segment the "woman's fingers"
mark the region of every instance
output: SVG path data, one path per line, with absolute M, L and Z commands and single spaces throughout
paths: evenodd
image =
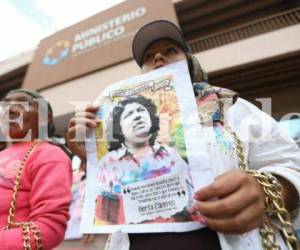
M 85 117 L 91 119 L 96 119 L 96 114 L 91 112 L 76 112 L 75 115 L 75 117 Z
M 97 122 L 84 118 L 72 118 L 70 121 L 70 123 L 67 133 L 67 141 L 68 145 L 75 142 L 84 142 L 86 137 L 86 135 L 89 131 L 90 130 L 97 127 Z M 70 125 L 73 123 L 75 123 L 75 125 L 74 126 Z
M 201 201 L 197 203 L 198 208 L 201 213 L 205 216 L 213 217 L 218 218 L 226 218 L 234 215 L 238 213 L 253 202 L 254 201 L 252 197 L 248 196 L 244 189 L 241 189 L 225 197 L 220 199 L 216 199 L 208 201 L 203 202 Z M 263 211 L 264 207 L 262 207 Z
M 74 127 L 78 125 L 83 125 L 87 127 L 88 128 L 95 128 L 97 126 L 98 122 L 96 119 L 91 119 L 83 117 L 74 117 L 72 118 L 71 118 L 69 122 L 69 126 L 67 127 L 71 128 Z
M 68 129 L 68 135 L 67 133 L 68 142 L 84 142 L 86 137 L 86 134 L 90 128 L 83 124 L 77 124 L 77 125 Z
M 96 113 L 98 109 L 98 107 L 90 106 L 85 109 L 86 110 L 81 112 L 77 112 L 74 117 L 70 119 L 68 126 L 67 137 L 67 144 L 71 151 L 78 156 L 83 160 L 86 158 L 86 154 L 84 146 L 84 142 L 87 134 L 89 130 L 96 128 L 98 124 L 98 121 L 96 117 Z
M 88 122 L 88 120 L 93 121 L 97 121 L 96 114 L 96 113 L 99 109 L 99 107 L 92 106 L 88 106 L 84 111 L 80 111 L 75 113 L 74 117 L 70 119 L 68 126 L 69 128 L 76 125 L 80 118 L 82 119 L 85 118 L 86 118 Z
M 78 156 L 81 160 L 85 160 L 86 158 L 86 153 L 84 141 L 82 139 L 81 141 L 79 140 L 80 138 L 77 140 L 75 139 L 76 129 L 75 127 L 68 129 L 67 138 L 67 145 L 69 149 L 70 149 L 72 153 Z
M 249 231 L 255 228 L 256 228 L 263 223 L 264 219 L 264 213 L 262 214 L 258 211 L 257 210 L 256 204 L 253 204 L 247 207 L 239 213 L 232 217 L 224 218 L 220 218 L 210 217 L 206 216 L 203 218 L 208 227 L 219 232 L 226 233 L 230 233 L 241 234 Z
M 89 244 L 93 242 L 94 240 L 94 235 L 92 234 L 84 234 L 82 240 L 84 244 Z
M 89 105 L 85 108 L 85 112 L 90 112 L 95 114 L 99 109 L 99 107 L 97 106 Z
M 242 177 L 236 177 L 235 180 L 240 184 L 234 184 L 231 186 L 237 186 L 238 189 L 224 196 L 224 192 L 221 198 L 204 201 L 200 200 L 198 204 L 200 212 L 204 215 L 217 218 L 224 218 L 228 217 L 233 216 L 248 206 L 252 204 L 256 204 L 256 208 L 259 214 L 264 213 L 265 207 L 265 196 L 264 192 L 259 184 L 253 176 L 246 175 Z
M 246 179 L 246 174 L 243 173 L 239 171 L 230 171 L 220 176 L 211 184 L 195 193 L 195 198 L 200 201 L 204 201 L 209 200 L 214 198 L 218 198 L 226 196 L 234 192 L 242 186 Z
M 220 232 L 226 232 L 230 233 L 245 232 L 255 227 L 260 224 L 265 213 L 265 193 L 260 185 L 253 176 L 237 171 L 231 171 L 217 178 L 212 184 L 207 187 L 202 189 L 196 193 L 195 198 L 198 201 L 195 206 L 196 208 L 203 216 L 208 226 Z

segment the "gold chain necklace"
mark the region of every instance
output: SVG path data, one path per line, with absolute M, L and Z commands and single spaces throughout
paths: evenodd
M 9 214 L 7 220 L 7 225 L 2 229 L 4 230 L 8 230 L 14 228 L 22 228 L 23 244 L 24 250 L 31 250 L 30 235 L 30 231 L 31 231 L 35 239 L 36 243 L 36 247 L 38 250 L 42 250 L 43 248 L 42 238 L 38 225 L 32 222 L 14 222 L 15 220 L 16 206 L 17 196 L 21 181 L 21 175 L 24 167 L 27 161 L 39 143 L 38 141 L 34 141 L 31 145 L 30 147 L 21 161 L 17 170 L 15 180 L 13 191 L 12 200 L 10 205 Z
M 299 243 L 296 234 L 293 223 L 291 221 L 290 215 L 286 208 L 285 209 L 284 202 L 282 196 L 282 187 L 276 177 L 269 173 L 261 173 L 257 171 L 251 170 L 248 168 L 243 152 L 243 146 L 241 141 L 236 134 L 230 127 L 226 126 L 227 130 L 231 133 L 235 141 L 236 145 L 237 156 L 239 161 L 239 168 L 244 172 L 251 175 L 256 178 L 257 182 L 261 185 L 266 195 L 266 199 L 265 203 L 266 209 L 266 215 L 271 216 L 276 216 L 281 224 L 281 229 L 283 233 L 283 238 L 284 238 L 289 250 L 296 250 L 300 249 L 298 243 Z M 263 250 L 280 250 L 280 246 L 277 244 L 275 234 L 269 219 L 266 217 L 264 224 L 260 226 L 259 231 L 262 240 Z

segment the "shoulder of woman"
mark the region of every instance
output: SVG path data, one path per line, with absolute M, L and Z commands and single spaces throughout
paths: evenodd
M 228 118 L 234 118 L 234 120 L 238 119 L 242 119 L 246 117 L 251 118 L 251 117 L 256 120 L 260 121 L 264 121 L 268 120 L 269 122 L 273 122 L 273 118 L 267 113 L 262 110 L 261 111 L 258 107 L 246 100 L 241 98 L 238 98 L 235 104 L 230 107 L 226 114 Z
M 57 180 L 62 178 L 65 180 L 66 184 L 70 184 L 72 179 L 72 172 L 71 161 L 67 155 L 59 147 L 47 142 L 41 142 L 37 146 L 25 165 L 28 166 L 24 169 L 25 175 L 29 177 L 31 182 L 33 179 L 40 178 L 44 179 L 48 176 Z
M 33 156 L 37 159 L 42 161 L 53 162 L 62 162 L 69 163 L 71 162 L 69 158 L 65 152 L 58 146 L 48 142 L 40 142 L 36 149 Z

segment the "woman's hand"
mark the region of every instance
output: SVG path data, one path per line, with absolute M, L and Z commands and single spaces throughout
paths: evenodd
M 74 117 L 70 119 L 68 126 L 67 137 L 67 144 L 70 150 L 76 155 L 83 161 L 85 162 L 86 158 L 85 143 L 84 145 L 86 133 L 91 129 L 96 128 L 97 124 L 96 111 L 97 113 L 98 107 L 93 106 L 89 106 L 82 112 L 77 112 Z
M 212 184 L 196 192 L 195 197 L 197 202 L 193 210 L 198 210 L 203 216 L 203 222 L 209 227 L 219 232 L 226 233 L 234 233 L 241 234 L 256 228 L 264 222 L 265 208 L 265 193 L 260 185 L 253 176 L 247 174 L 240 171 L 230 171 L 216 178 Z
M 93 234 L 84 234 L 82 238 L 82 241 L 84 245 L 93 243 L 95 239 L 95 235 Z

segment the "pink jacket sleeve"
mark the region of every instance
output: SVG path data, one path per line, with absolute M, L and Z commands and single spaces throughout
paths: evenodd
M 43 151 L 43 147 L 32 155 L 30 167 L 28 165 L 25 172 L 31 182 L 30 201 L 30 208 L 29 221 L 35 222 L 38 226 L 41 232 L 43 241 L 44 249 L 52 249 L 56 246 L 63 240 L 68 218 L 69 218 L 68 211 L 71 200 L 71 187 L 72 179 L 71 162 L 63 152 L 58 147 L 51 145 L 49 149 Z M 20 228 L 5 231 L 0 230 L 0 250 L 23 249 L 23 241 L 21 229 Z M 36 249 L 34 238 L 32 235 L 31 240 L 32 249 Z

